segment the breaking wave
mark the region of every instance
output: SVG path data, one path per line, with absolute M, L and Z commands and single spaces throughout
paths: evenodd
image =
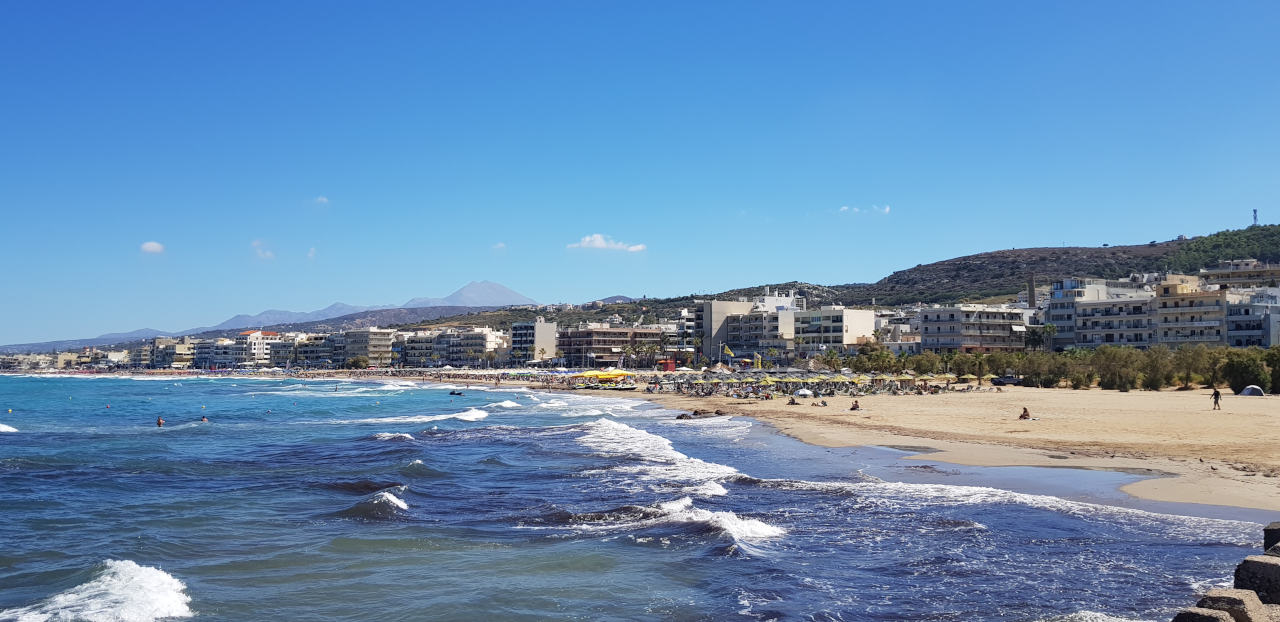
M 409 423 L 425 423 L 451 419 L 474 422 L 486 418 L 489 413 L 483 410 L 475 408 L 469 408 L 464 411 L 456 413 L 435 415 L 416 415 L 358 419 L 338 420 L 310 423 L 341 424 L 386 424 Z
M 18 432 L 17 428 L 4 424 L 0 423 L 0 433 L 9 432 Z
M 388 491 L 380 491 L 339 513 L 342 516 L 350 518 L 367 519 L 387 519 L 396 517 L 400 512 L 408 510 L 408 504 L 399 497 Z
M 577 438 L 578 442 L 605 457 L 630 459 L 635 462 L 592 473 L 596 474 L 609 473 L 624 477 L 632 487 L 666 490 L 674 483 L 685 486 L 682 492 L 692 495 L 723 495 L 726 491 L 718 482 L 739 476 L 739 472 L 732 467 L 689 457 L 673 448 L 670 439 L 608 419 L 600 419 L 583 426 L 587 433 Z
M 154 567 L 142 566 L 130 560 L 106 560 L 93 579 L 30 606 L 0 611 L 0 619 L 28 622 L 45 622 L 69 620 L 82 620 L 92 622 L 147 622 L 163 618 L 190 617 L 194 615 L 189 606 L 190 598 L 185 592 L 185 586 L 182 581 Z

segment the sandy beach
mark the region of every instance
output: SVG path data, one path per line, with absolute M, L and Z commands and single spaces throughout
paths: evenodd
M 798 406 L 787 406 L 785 399 L 768 401 L 608 391 L 589 391 L 600 396 L 639 397 L 675 410 L 714 410 L 756 418 L 803 442 L 830 447 L 872 445 L 917 449 L 921 452 L 908 458 L 980 466 L 1044 466 L 1118 470 L 1154 476 L 1123 487 L 1126 493 L 1149 500 L 1231 506 L 1280 511 L 1280 411 L 1280 399 L 1224 395 L 1221 411 L 1213 411 L 1208 390 L 1115 392 L 1096 389 L 1084 391 L 1011 387 L 999 392 L 947 393 L 940 395 L 877 395 L 858 398 L 862 411 L 849 412 L 850 397 L 828 398 L 829 407 L 812 406 L 807 398 Z M 1018 420 L 1022 407 L 1028 408 L 1034 420 Z

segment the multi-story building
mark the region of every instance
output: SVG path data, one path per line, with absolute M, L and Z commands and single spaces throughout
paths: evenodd
M 152 343 L 148 340 L 129 350 L 129 366 L 136 369 L 150 368 L 152 359 Z
M 270 365 L 270 344 L 282 340 L 278 332 L 249 330 L 240 332 L 235 338 L 235 353 L 236 359 L 235 366 L 242 367 L 258 367 Z
M 620 366 L 629 348 L 651 348 L 656 354 L 661 352 L 662 329 L 658 328 L 632 327 L 615 327 L 600 323 L 587 323 L 559 332 L 558 345 L 569 365 L 576 367 L 595 367 Z
M 402 349 L 402 362 L 405 367 L 414 367 L 418 368 L 434 366 L 444 356 L 435 354 L 434 345 L 437 338 L 443 331 L 435 330 L 429 331 L 419 331 L 406 335 Z
M 1208 269 L 1202 269 L 1199 274 L 1207 286 L 1217 285 L 1223 288 L 1244 288 L 1275 287 L 1280 286 L 1280 265 L 1261 262 L 1255 259 L 1236 259 L 1238 260 L 1219 261 L 1217 267 Z
M 376 327 L 370 327 L 345 331 L 345 353 L 346 359 L 361 357 L 367 358 L 369 366 L 380 367 L 390 366 L 392 358 L 392 344 L 396 331 L 392 329 L 380 329 Z
M 1229 300 L 1241 300 L 1242 296 L 1229 294 L 1226 289 L 1202 289 L 1197 277 L 1182 275 L 1169 275 L 1164 282 L 1160 283 L 1154 301 L 1154 323 L 1157 342 L 1173 348 L 1189 344 L 1226 345 L 1226 313 Z
M 766 288 L 763 295 L 752 299 L 742 298 L 737 301 L 701 300 L 695 301 L 694 318 L 694 341 L 701 339 L 700 354 L 710 360 L 714 360 L 731 341 L 728 328 L 730 316 L 761 313 L 803 310 L 806 304 L 804 298 L 795 296 L 794 291 L 784 294 L 780 292 L 771 292 Z M 752 339 L 739 344 L 743 348 L 750 348 L 749 343 L 754 343 L 754 339 L 748 337 L 740 339 Z
M 1082 347 L 1096 347 L 1102 345 L 1127 345 L 1144 349 L 1152 345 L 1155 337 L 1152 319 L 1152 300 L 1155 293 L 1143 292 L 1099 299 L 1077 299 L 1075 303 L 1074 316 L 1077 324 L 1075 334 L 1075 345 Z
M 156 338 L 151 341 L 151 358 L 149 367 L 156 369 L 186 369 L 191 367 L 194 359 L 194 353 L 197 340 L 188 336 L 174 338 Z
M 235 340 L 224 338 L 218 338 L 211 340 L 203 340 L 195 344 L 193 362 L 193 366 L 200 369 L 223 369 L 234 368 L 239 362 Z
M 1277 344 L 1280 337 L 1280 289 L 1270 288 L 1241 293 L 1248 296 L 1247 300 L 1228 303 L 1226 320 L 1227 344 L 1233 347 L 1243 347 L 1256 346 L 1267 348 Z
M 844 350 L 856 345 L 874 341 L 875 321 L 874 311 L 848 309 L 840 305 L 829 305 L 815 309 L 793 312 L 795 348 L 801 352 L 814 352 L 831 349 Z
M 320 367 L 332 367 L 336 366 L 333 356 L 333 342 L 330 334 L 310 334 L 295 341 L 292 349 L 294 354 L 294 366 L 300 366 L 305 368 Z
M 547 322 L 539 315 L 534 322 L 518 322 L 512 324 L 511 335 L 511 363 L 524 365 L 533 362 L 540 362 L 555 357 L 557 337 L 557 323 Z
M 936 306 L 923 308 L 920 313 L 921 339 L 921 350 L 943 353 L 952 352 L 971 353 L 982 353 L 1023 350 L 1025 344 L 1026 324 L 1024 309 L 1002 306 L 962 304 L 953 306 Z

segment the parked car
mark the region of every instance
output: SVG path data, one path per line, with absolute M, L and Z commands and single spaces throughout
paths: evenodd
M 991 385 L 996 386 L 1015 386 L 1020 384 L 1021 380 L 1015 376 L 1009 375 L 993 378 L 991 381 Z

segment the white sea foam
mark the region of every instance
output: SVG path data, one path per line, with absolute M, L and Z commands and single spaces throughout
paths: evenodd
M 1127 618 L 1114 616 L 1099 612 L 1089 611 L 1080 611 L 1068 615 L 1042 619 L 1041 622 L 1148 622 L 1147 620 L 1135 618 Z
M 48 598 L 31 606 L 0 611 L 0 619 L 22 622 L 47 622 L 69 620 L 96 622 L 146 622 L 162 618 L 189 617 L 193 616 L 183 582 L 159 569 L 140 565 L 130 560 L 105 560 L 102 569 L 94 579 Z
M 407 510 L 408 506 L 406 502 L 390 492 L 382 491 L 373 495 L 369 500 L 373 504 L 384 504 L 388 506 L 394 507 L 400 510 Z
M 378 440 L 415 440 L 412 435 L 405 433 L 377 433 L 372 436 Z
M 608 419 L 600 419 L 584 426 L 587 432 L 576 441 L 603 456 L 634 459 L 637 463 L 619 466 L 603 471 L 592 472 L 626 476 L 634 486 L 668 490 L 671 484 L 683 484 L 689 494 L 724 494 L 723 486 L 706 486 L 740 474 L 733 467 L 689 457 L 675 450 L 667 438 Z
M 18 432 L 17 428 L 4 424 L 0 423 L 0 433 L 9 432 Z
M 717 530 L 731 537 L 738 542 L 756 542 L 778 538 L 786 534 L 785 529 L 754 519 L 740 517 L 729 511 L 712 511 L 696 507 L 690 497 L 684 497 L 674 501 L 657 503 L 654 507 L 657 512 L 636 520 L 613 523 L 602 523 L 575 525 L 575 529 L 581 532 L 602 532 L 623 530 L 628 531 L 672 524 L 698 524 Z
M 510 400 L 504 400 L 504 401 L 487 404 L 486 407 L 511 408 L 518 408 L 522 405 Z
M 1131 529 L 1152 531 L 1166 537 L 1176 537 L 1188 542 L 1223 542 L 1241 546 L 1257 545 L 1258 524 L 1241 521 L 1170 515 L 1136 509 L 1074 501 L 1052 496 L 1022 493 L 987 487 L 895 482 L 811 482 L 796 480 L 761 480 L 762 485 L 783 489 L 806 490 L 857 495 L 860 501 L 890 507 L 897 510 L 944 506 L 1016 504 L 1046 510 L 1087 520 L 1103 520 Z
M 456 419 L 464 421 L 477 421 L 488 417 L 488 412 L 473 407 L 457 413 L 434 415 L 415 415 L 357 419 L 334 420 L 328 421 L 310 421 L 304 423 L 341 425 L 348 424 L 401 424 L 426 423 L 450 419 Z

